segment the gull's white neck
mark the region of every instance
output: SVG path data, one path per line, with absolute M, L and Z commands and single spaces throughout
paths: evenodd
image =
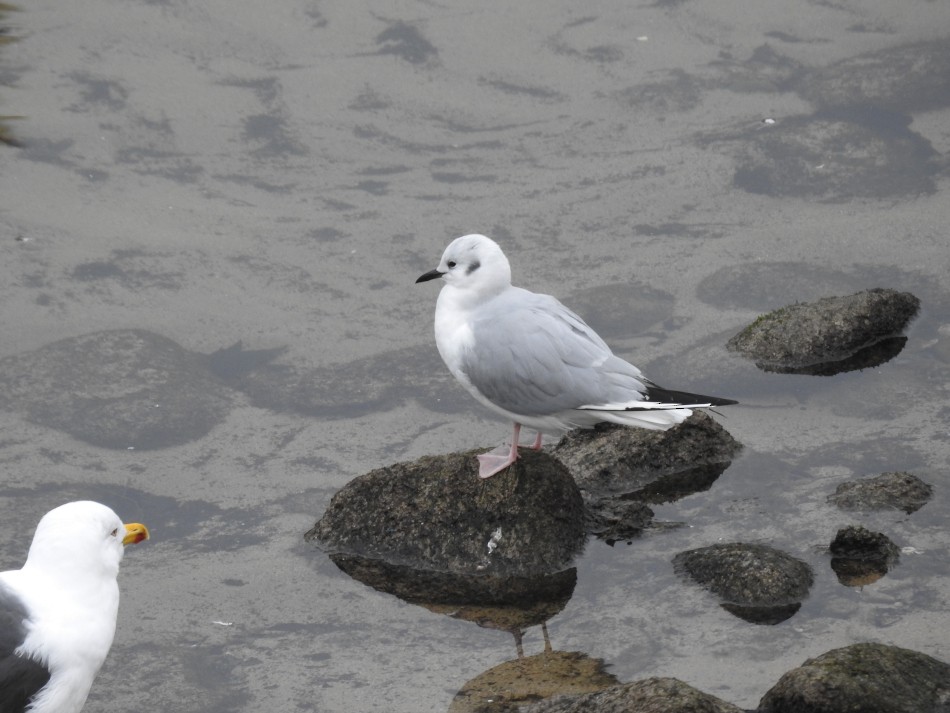
M 436 341 L 439 352 L 451 372 L 467 386 L 469 381 L 460 369 L 463 354 L 472 348 L 473 342 L 472 313 L 475 309 L 496 297 L 510 287 L 510 284 L 502 284 L 492 291 L 467 289 L 445 284 L 439 294 L 435 311 L 434 328 Z
M 108 654 L 114 635 L 120 590 L 114 577 L 80 576 L 78 580 L 67 584 L 58 573 L 45 572 L 39 567 L 25 567 L 19 571 L 5 573 L 7 579 L 19 593 L 31 602 L 30 630 L 18 651 L 38 660 L 49 668 L 53 675 L 45 688 L 34 700 L 30 713 L 79 713 L 87 697 L 91 683 Z

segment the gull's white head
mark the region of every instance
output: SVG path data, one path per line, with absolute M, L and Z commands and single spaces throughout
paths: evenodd
M 478 234 L 470 234 L 455 239 L 447 247 L 437 268 L 420 276 L 416 282 L 423 282 L 441 277 L 448 286 L 486 296 L 497 294 L 511 285 L 511 269 L 508 261 L 498 244 L 486 236 Z
M 106 506 L 93 501 L 77 501 L 62 505 L 48 512 L 38 523 L 24 568 L 38 568 L 55 575 L 69 576 L 75 573 L 83 573 L 87 576 L 115 577 L 124 552 L 124 545 L 136 543 L 148 538 L 147 528 L 139 523 L 124 524 L 115 512 Z

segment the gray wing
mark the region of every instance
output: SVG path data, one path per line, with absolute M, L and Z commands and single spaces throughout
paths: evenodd
M 642 399 L 646 381 L 638 369 L 612 354 L 608 346 L 582 319 L 551 296 L 532 293 L 518 288 L 512 288 L 479 309 L 472 322 L 474 342 L 471 351 L 464 355 L 461 368 L 471 382 L 485 397 L 498 406 L 514 413 L 529 416 L 545 415 L 589 405 Z
M 30 658 L 15 653 L 16 649 L 21 645 L 26 635 L 26 622 L 29 616 L 26 608 L 19 596 L 0 580 L 0 710 L 4 713 L 20 713 L 25 710 L 30 700 L 50 679 L 50 672 L 46 667 Z

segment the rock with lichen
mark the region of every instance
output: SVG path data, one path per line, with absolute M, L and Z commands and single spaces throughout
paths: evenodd
M 808 594 L 813 582 L 813 573 L 809 565 L 777 549 L 763 545 L 740 543 L 723 543 L 679 553 L 673 559 L 674 567 L 678 573 L 688 577 L 719 597 L 722 607 L 731 613 L 753 623 L 776 624 L 789 618 L 799 609 L 802 601 Z
M 829 375 L 845 371 L 872 367 L 885 362 L 900 352 L 906 339 L 900 334 L 919 310 L 920 302 L 913 294 L 878 288 L 842 297 L 826 297 L 813 302 L 793 304 L 763 315 L 729 340 L 728 347 L 755 361 L 757 366 L 766 371 L 820 375 Z
M 828 501 L 836 505 L 839 509 L 851 511 L 865 511 L 895 509 L 903 511 L 909 514 L 919 509 L 930 500 L 934 489 L 915 475 L 905 472 L 888 472 L 875 477 L 841 483 L 833 494 L 828 497 Z
M 543 452 L 524 451 L 515 465 L 489 479 L 478 478 L 475 452 L 431 456 L 374 470 L 351 481 L 334 495 L 325 513 L 304 538 L 333 555 L 353 556 L 420 570 L 473 576 L 528 577 L 566 570 L 586 542 L 584 503 L 570 473 L 558 460 Z
M 577 696 L 559 695 L 523 709 L 524 713 L 625 713 L 629 711 L 638 711 L 653 713 L 742 713 L 740 708 L 693 687 L 677 679 L 655 677 L 610 687 L 599 691 Z
M 758 713 L 850 713 L 856 711 L 863 713 L 940 713 L 947 710 L 950 699 L 950 665 L 920 652 L 877 643 L 861 643 L 829 651 L 815 658 L 806 660 L 801 666 L 784 674 L 759 702 Z

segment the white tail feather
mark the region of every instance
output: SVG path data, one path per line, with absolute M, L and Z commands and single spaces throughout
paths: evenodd
M 630 425 L 653 430 L 666 430 L 685 421 L 693 412 L 686 408 L 674 408 L 663 410 L 628 411 L 598 411 L 598 415 L 602 420 L 624 425 Z

